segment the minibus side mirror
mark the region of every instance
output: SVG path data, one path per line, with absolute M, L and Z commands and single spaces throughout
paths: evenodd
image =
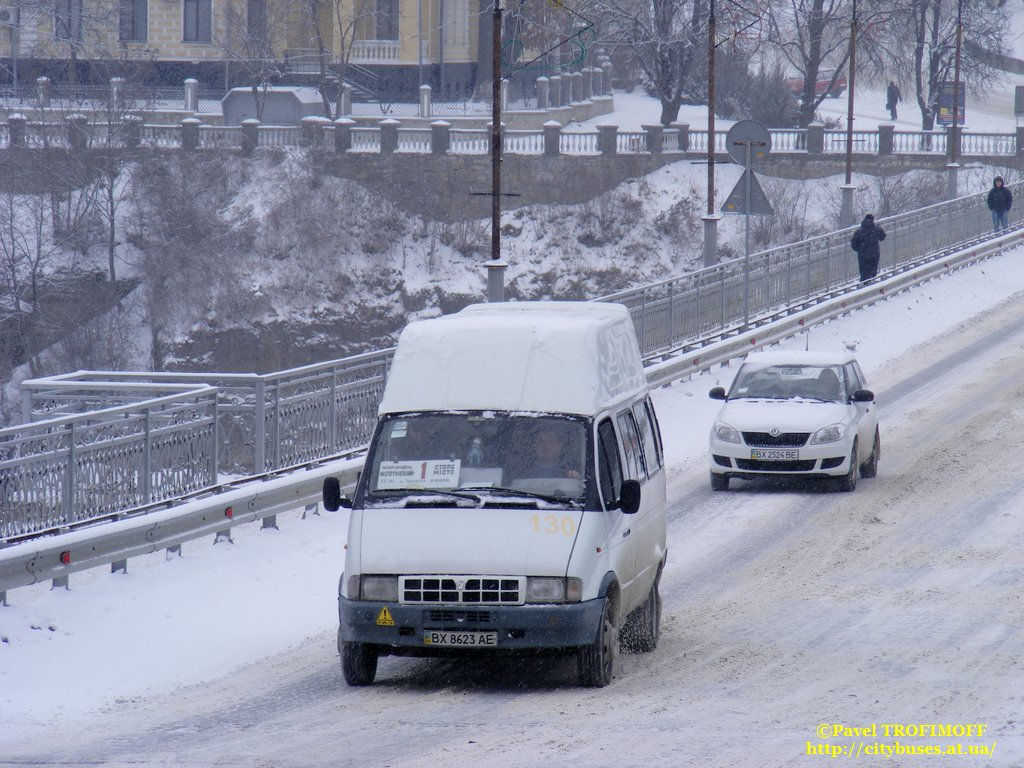
M 720 386 L 712 388 L 709 392 L 709 398 L 716 400 L 726 400 L 726 393 L 724 388 Z
M 328 511 L 336 511 L 340 508 L 352 508 L 352 500 L 342 495 L 340 482 L 337 477 L 328 477 L 323 480 L 322 496 L 324 508 Z
M 620 505 L 624 514 L 634 514 L 639 510 L 641 501 L 641 487 L 639 481 L 634 479 L 626 479 L 622 484 L 620 491 Z

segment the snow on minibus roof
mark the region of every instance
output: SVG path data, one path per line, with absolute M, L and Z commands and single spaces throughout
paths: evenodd
M 485 410 L 538 411 L 590 415 L 647 387 L 633 325 L 627 309 L 618 304 L 581 302 L 512 302 L 472 305 L 455 314 L 412 323 L 401 333 L 379 413 L 439 410 Z

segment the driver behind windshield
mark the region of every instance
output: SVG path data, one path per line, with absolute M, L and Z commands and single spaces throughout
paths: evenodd
M 580 478 L 579 461 L 579 451 L 570 450 L 565 430 L 551 424 L 540 426 L 536 431 L 534 446 L 535 454 L 532 466 L 525 472 L 531 476 L 541 478 Z

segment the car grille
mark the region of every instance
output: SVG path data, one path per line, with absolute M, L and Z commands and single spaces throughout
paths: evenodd
M 480 576 L 408 576 L 400 577 L 400 602 L 414 604 L 469 604 L 514 605 L 523 604 L 524 579 L 516 577 Z
M 775 435 L 765 432 L 743 432 L 744 440 L 748 446 L 761 447 L 800 447 L 806 444 L 809 437 L 809 433 L 782 433 Z
M 809 472 L 814 470 L 816 462 L 815 460 L 801 460 L 779 461 L 762 460 L 736 459 L 736 464 L 738 469 L 746 471 L 779 472 Z
M 462 611 L 452 610 L 430 610 L 427 615 L 428 621 L 447 624 L 488 624 L 492 623 L 493 619 L 492 613 L 488 611 L 482 611 L 466 610 Z

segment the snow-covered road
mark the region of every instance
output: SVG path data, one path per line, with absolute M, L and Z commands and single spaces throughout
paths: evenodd
M 338 669 L 331 599 L 340 558 L 341 517 L 284 522 L 281 535 L 298 535 L 312 562 L 326 558 L 329 583 L 315 585 L 324 613 L 301 643 L 276 637 L 271 626 L 295 621 L 273 584 L 291 579 L 308 584 L 284 546 L 252 531 L 231 550 L 205 550 L 192 560 L 136 567 L 131 599 L 111 606 L 106 639 L 116 657 L 118 636 L 124 634 L 125 671 L 99 709 L 67 715 L 57 693 L 50 715 L 26 689 L 29 716 L 20 717 L 17 691 L 0 692 L 0 765 L 373 767 L 378 766 L 720 766 L 762 768 L 828 763 L 822 749 L 852 748 L 855 766 L 1018 766 L 1024 763 L 1024 603 L 1024 538 L 1021 436 L 1024 432 L 1024 295 L 1008 283 L 1019 270 L 1008 255 L 830 324 L 796 343 L 857 345 L 882 408 L 883 455 L 878 478 L 861 482 L 854 494 L 736 483 L 728 493 L 711 492 L 701 445 L 716 405 L 705 398 L 708 387 L 732 377 L 726 368 L 656 394 L 670 457 L 670 558 L 663 580 L 664 620 L 660 646 L 649 656 L 623 655 L 614 684 L 603 690 L 577 688 L 573 659 L 497 664 L 382 658 L 376 684 L 364 689 L 346 688 Z M 146 650 L 128 647 L 140 617 L 136 601 L 166 599 L 162 613 L 187 612 L 189 603 L 172 603 L 174 573 L 225 557 L 236 562 L 213 571 L 236 591 L 266 590 L 265 606 L 249 600 L 246 612 L 193 592 L 189 598 L 203 621 L 154 613 L 197 665 L 226 657 L 224 643 L 237 644 L 240 668 L 225 664 L 176 689 L 164 684 L 150 696 L 131 684 L 131 663 Z M 115 577 L 101 574 L 77 593 L 38 596 L 56 623 L 50 656 L 77 653 L 70 604 L 100 606 Z M 995 296 L 989 282 L 1003 280 L 1002 296 L 993 307 L 957 325 L 946 316 L 973 293 Z M 901 749 L 960 746 L 963 756 L 868 755 L 899 743 Z M 901 344 L 910 318 L 933 323 L 941 335 L 918 345 Z M 920 724 L 977 728 L 962 736 L 920 735 Z M 154 668 L 183 663 L 160 643 L 146 661 Z M 866 738 L 837 735 L 830 724 L 876 730 Z M 2 666 L 15 656 L 0 654 L 0 683 L 22 680 Z M 0 617 L 21 617 L 18 591 Z M 149 668 L 135 677 L 165 681 Z M 275 575 L 275 552 L 282 554 L 281 572 Z M 110 676 L 110 659 L 95 659 Z M 40 683 L 54 683 L 39 669 Z

